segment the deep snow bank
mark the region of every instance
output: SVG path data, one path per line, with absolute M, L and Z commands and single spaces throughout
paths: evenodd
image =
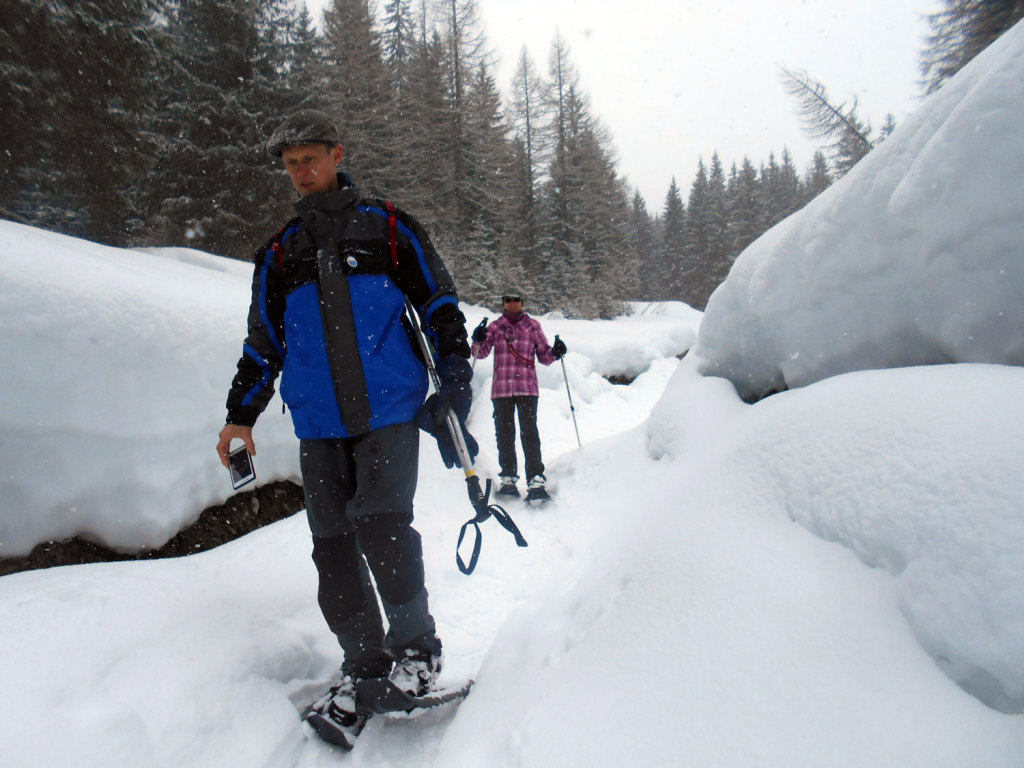
M 800 386 L 848 371 L 950 362 L 1024 363 L 1024 130 L 1024 22 L 1012 29 L 922 104 L 913 115 L 845 177 L 801 211 L 782 222 L 745 249 L 708 303 L 696 351 L 704 360 L 702 372 L 731 379 L 744 399 L 754 399 L 775 390 Z
M 224 500 L 232 491 L 212 449 L 224 420 L 224 400 L 244 338 L 252 265 L 186 249 L 170 249 L 155 253 L 113 248 L 0 220 L 0 361 L 0 393 L 0 467 L 0 557 L 25 555 L 37 543 L 81 534 L 116 549 L 130 551 L 161 546 L 209 505 Z M 260 426 L 258 470 L 261 481 L 294 477 L 294 438 L 289 420 L 272 407 Z
M 1024 369 L 990 365 L 948 365 L 850 373 L 765 400 L 751 408 L 728 455 L 735 480 L 824 539 L 845 544 L 866 564 L 895 575 L 899 606 L 920 644 L 950 677 L 989 706 L 1006 713 L 1024 713 L 1024 515 L 1019 512 L 1024 486 L 1019 447 L 1024 428 Z

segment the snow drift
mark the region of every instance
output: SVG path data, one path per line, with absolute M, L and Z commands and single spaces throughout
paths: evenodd
M 1021 22 L 931 96 L 899 128 L 843 178 L 806 207 L 767 232 L 744 251 L 708 303 L 696 350 L 703 359 L 702 372 L 728 378 L 748 400 L 850 371 L 949 362 L 1024 363 L 1024 133 L 1024 26 Z

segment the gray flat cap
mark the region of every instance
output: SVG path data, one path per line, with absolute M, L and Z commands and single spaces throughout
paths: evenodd
M 340 137 L 330 117 L 322 111 L 309 109 L 298 111 L 290 115 L 276 128 L 267 142 L 267 153 L 274 157 L 281 157 L 284 147 L 310 144 L 324 144 L 332 147 L 340 143 Z

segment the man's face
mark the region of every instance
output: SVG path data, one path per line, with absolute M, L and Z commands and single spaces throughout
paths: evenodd
M 318 192 L 338 188 L 336 168 L 342 157 L 342 145 L 330 147 L 323 144 L 311 144 L 285 147 L 282 151 L 282 160 L 294 186 L 302 197 Z

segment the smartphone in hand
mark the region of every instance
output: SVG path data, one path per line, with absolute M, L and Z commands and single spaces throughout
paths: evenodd
M 255 473 L 251 457 L 246 447 L 243 445 L 230 451 L 228 459 L 230 475 L 233 489 L 238 489 L 255 480 Z

